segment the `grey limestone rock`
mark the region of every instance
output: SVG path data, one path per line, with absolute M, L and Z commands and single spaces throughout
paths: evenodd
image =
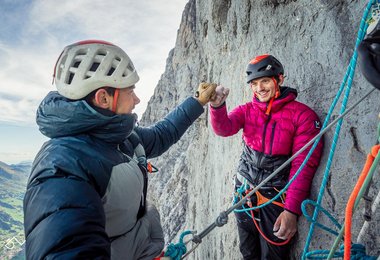
M 252 95 L 245 81 L 245 68 L 252 57 L 264 53 L 272 53 L 284 64 L 286 77 L 285 84 L 299 90 L 298 100 L 305 103 L 314 109 L 323 121 L 341 83 L 352 55 L 362 14 L 367 1 L 361 0 L 319 0 L 315 1 L 297 0 L 228 0 L 202 1 L 190 0 L 184 10 L 174 49 L 169 54 L 165 70 L 158 84 L 141 121 L 141 125 L 148 125 L 160 119 L 187 96 L 192 95 L 202 80 L 218 83 L 231 89 L 227 104 L 229 109 L 251 100 Z M 216 136 L 209 125 L 208 108 L 186 133 L 181 140 L 162 156 L 152 161 L 161 171 L 151 177 L 149 186 L 150 198 L 159 208 L 167 242 L 177 243 L 179 235 L 186 230 L 202 231 L 216 219 L 219 213 L 232 205 L 233 187 L 232 181 L 242 148 L 241 134 L 226 138 Z M 376 142 L 379 109 L 380 91 L 375 91 L 347 116 L 342 125 L 322 205 L 342 223 L 347 201 L 364 164 L 367 153 Z M 241 259 L 238 247 L 238 240 L 235 220 L 232 214 L 227 225 L 212 231 L 188 259 Z M 380 255 L 380 225 L 378 209 L 360 241 L 367 247 L 367 254 Z M 335 132 L 334 127 L 325 134 L 325 149 L 321 164 L 314 179 L 311 198 L 316 200 Z M 372 88 L 365 80 L 357 67 L 348 103 L 349 107 Z M 300 217 L 298 240 L 292 252 L 293 259 L 300 259 L 309 228 L 305 218 Z M 317 228 L 309 249 L 330 249 L 334 237 Z M 354 215 L 352 231 L 354 243 L 363 226 L 363 202 Z M 373 199 L 380 191 L 380 176 L 377 168 L 369 194 Z M 332 115 L 336 118 L 340 109 L 342 97 Z M 328 219 L 321 215 L 319 221 L 331 227 Z

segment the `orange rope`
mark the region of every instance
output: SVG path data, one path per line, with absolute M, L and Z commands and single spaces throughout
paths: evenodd
M 250 211 L 251 215 L 251 216 L 256 227 L 259 232 L 266 241 L 271 244 L 278 246 L 282 246 L 286 244 L 290 241 L 291 238 L 289 238 L 286 240 L 282 242 L 276 242 L 269 239 L 263 232 L 258 225 L 257 222 L 254 217 L 253 210 Z
M 344 250 L 344 260 L 349 260 L 351 252 L 351 230 L 352 218 L 354 207 L 355 201 L 362 186 L 367 176 L 372 164 L 380 149 L 380 145 L 376 145 L 371 148 L 371 153 L 367 155 L 367 159 L 362 171 L 356 184 L 350 196 L 346 207 L 345 220 L 345 227 Z
M 253 221 L 257 229 L 264 239 L 269 243 L 277 246 L 281 246 L 286 244 L 290 241 L 291 237 L 286 240 L 282 242 L 277 242 L 273 241 L 266 236 L 257 223 L 256 219 L 255 221 L 253 210 L 251 210 L 250 213 Z M 255 192 L 255 193 L 257 197 L 257 204 L 258 206 L 267 202 L 269 199 L 265 197 L 258 191 Z M 275 201 L 272 202 L 272 203 L 283 208 L 284 207 L 283 203 Z M 247 202 L 247 204 L 251 209 L 252 207 L 252 203 L 249 199 Z M 246 192 L 249 191 L 248 189 Z

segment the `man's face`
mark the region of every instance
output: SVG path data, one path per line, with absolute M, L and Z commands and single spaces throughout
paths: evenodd
M 261 78 L 255 79 L 250 82 L 250 86 L 253 92 L 259 100 L 261 102 L 268 102 L 271 98 L 275 96 L 276 92 L 276 87 L 275 83 L 272 79 L 271 77 L 263 77 Z
M 134 91 L 135 86 L 134 86 L 126 88 L 120 89 L 119 96 L 117 101 L 116 114 L 130 114 L 138 103 L 140 103 L 140 100 L 136 95 Z

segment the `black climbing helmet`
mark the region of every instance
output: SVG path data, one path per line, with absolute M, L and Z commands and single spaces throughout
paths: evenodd
M 271 55 L 267 54 L 265 54 L 256 57 L 250 61 L 247 67 L 246 74 L 247 72 L 247 83 L 249 83 L 253 80 L 262 77 L 270 77 L 282 75 L 284 74 L 284 70 L 282 65 L 276 58 Z

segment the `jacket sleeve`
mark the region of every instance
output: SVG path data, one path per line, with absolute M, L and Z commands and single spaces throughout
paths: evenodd
M 313 178 L 321 159 L 323 148 L 323 141 L 322 137 L 316 148 L 298 176 L 290 186 L 286 194 L 285 209 L 301 216 L 301 204 L 309 195 Z M 296 132 L 294 138 L 292 152 L 292 156 L 320 132 L 322 125 L 316 113 L 309 108 L 306 108 L 296 120 Z M 311 144 L 308 148 L 295 158 L 292 162 L 289 176 L 289 180 L 294 176 L 303 162 L 310 150 L 312 146 Z
M 38 259 L 110 259 L 110 243 L 107 235 L 105 231 L 105 216 L 100 197 L 93 187 L 85 181 L 68 177 L 63 173 L 53 178 L 41 179 L 30 184 L 27 189 L 24 199 L 24 223 L 26 242 L 26 258 L 31 260 Z
M 226 102 L 222 106 L 215 108 L 210 105 L 210 111 L 211 125 L 214 131 L 217 135 L 225 137 L 234 135 L 244 126 L 245 120 L 245 114 L 243 106 L 239 106 L 234 109 L 229 113 L 227 113 Z
M 135 130 L 140 138 L 145 150 L 147 158 L 151 158 L 156 157 L 168 150 L 170 146 L 176 143 L 190 126 L 204 111 L 203 107 L 194 97 L 188 97 L 183 103 L 178 106 L 163 119 L 149 127 L 136 127 Z

